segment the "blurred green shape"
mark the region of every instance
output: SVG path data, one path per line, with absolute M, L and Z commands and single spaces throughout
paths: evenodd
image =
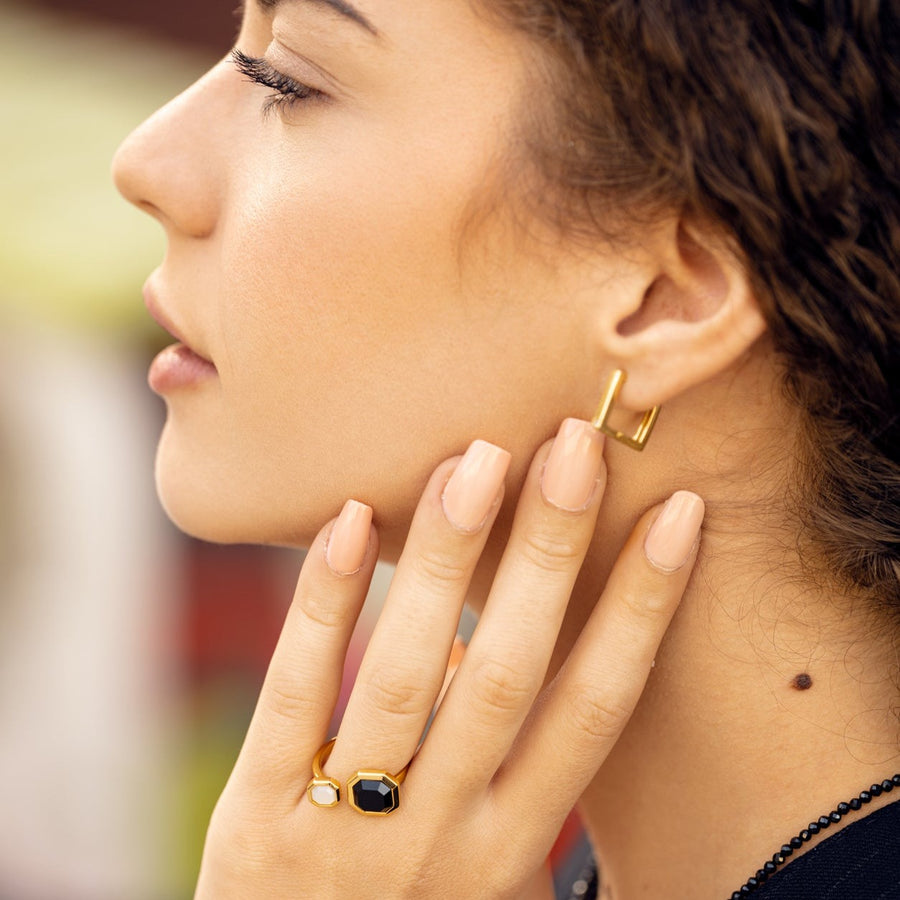
M 83 20 L 42 13 L 0 0 L 0 293 L 0 319 L 42 320 L 65 326 L 155 332 L 140 300 L 140 286 L 165 253 L 161 226 L 122 200 L 111 183 L 110 163 L 117 146 L 130 131 L 164 102 L 188 85 L 214 61 L 207 57 L 146 39 L 136 33 L 89 24 Z

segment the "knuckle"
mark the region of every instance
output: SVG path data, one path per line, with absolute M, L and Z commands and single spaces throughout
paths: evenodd
M 322 703 L 320 698 L 311 694 L 302 693 L 292 690 L 289 684 L 281 684 L 276 681 L 271 684 L 266 692 L 268 710 L 278 718 L 292 725 L 298 723 L 304 724 L 315 718 L 321 709 Z
M 623 612 L 641 631 L 650 630 L 656 631 L 661 617 L 671 607 L 670 598 L 671 593 L 666 585 L 643 583 L 623 592 L 619 599 Z
M 481 661 L 473 670 L 472 689 L 475 702 L 480 706 L 492 712 L 512 713 L 520 711 L 523 706 L 529 704 L 532 698 L 533 686 L 528 675 L 513 666 L 495 659 L 487 659 Z
M 317 628 L 333 631 L 341 630 L 347 625 L 349 616 L 347 604 L 342 603 L 336 598 L 317 591 L 304 591 L 299 593 L 295 602 L 296 607 L 303 621 Z
M 367 684 L 367 699 L 378 715 L 405 716 L 420 715 L 423 711 L 431 708 L 434 698 L 429 687 L 416 679 L 413 673 L 404 674 L 379 672 Z
M 468 581 L 470 569 L 468 564 L 447 551 L 436 548 L 427 548 L 419 552 L 415 559 L 415 569 L 421 580 L 431 584 L 446 585 L 450 587 L 458 587 L 463 585 Z
M 597 740 L 615 740 L 624 728 L 632 713 L 632 707 L 625 701 L 616 699 L 608 693 L 593 687 L 582 686 L 574 691 L 566 707 L 569 716 L 574 726 L 580 731 Z
M 581 563 L 583 548 L 575 536 L 562 532 L 539 530 L 527 530 L 523 537 L 523 553 L 527 561 L 542 570 L 555 573 L 566 570 Z

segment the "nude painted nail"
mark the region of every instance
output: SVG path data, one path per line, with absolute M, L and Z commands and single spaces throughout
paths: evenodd
M 325 557 L 328 566 L 337 575 L 346 576 L 356 574 L 361 568 L 365 560 L 368 548 L 373 512 L 370 506 L 349 499 L 344 506 L 340 515 L 335 523 L 326 543 Z
M 604 444 L 604 438 L 590 423 L 576 419 L 566 419 L 561 426 L 545 465 L 541 481 L 541 491 L 546 502 L 562 510 L 574 512 L 586 509 L 594 492 L 601 467 Z
M 476 532 L 483 527 L 496 501 L 510 464 L 511 456 L 508 452 L 485 441 L 477 440 L 471 444 L 445 487 L 441 500 L 445 516 L 454 527 L 465 532 Z
M 698 539 L 705 512 L 704 500 L 689 491 L 679 491 L 672 495 L 651 527 L 646 538 L 644 548 L 646 557 L 656 568 L 668 573 L 677 571 L 688 561 Z

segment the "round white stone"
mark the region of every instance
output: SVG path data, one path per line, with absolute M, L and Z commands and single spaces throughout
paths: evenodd
M 334 805 L 338 800 L 337 792 L 333 786 L 329 785 L 314 785 L 311 791 L 311 798 L 316 805 L 325 806 Z

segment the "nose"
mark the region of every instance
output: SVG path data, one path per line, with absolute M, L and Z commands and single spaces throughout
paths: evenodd
M 213 232 L 221 213 L 225 185 L 228 115 L 229 96 L 227 63 L 220 63 L 197 82 L 154 114 L 126 138 L 114 157 L 112 171 L 115 185 L 125 198 L 159 220 L 172 238 L 175 233 L 192 237 L 207 237 Z

